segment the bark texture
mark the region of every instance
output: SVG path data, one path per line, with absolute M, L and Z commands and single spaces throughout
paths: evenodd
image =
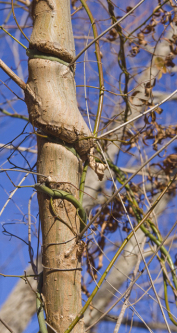
M 52 54 L 67 62 L 71 62 L 75 55 L 75 49 L 72 29 L 70 11 L 70 1 L 66 0 L 58 0 L 60 1 L 51 0 L 41 1 L 33 0 L 32 7 L 32 15 L 34 23 L 33 31 L 30 40 L 30 48 L 36 48 L 40 51 Z
M 74 74 L 71 68 L 58 62 L 49 60 L 35 58 L 29 60 L 29 70 L 28 87 L 34 92 L 34 97 L 33 101 L 27 89 L 25 100 L 28 107 L 30 121 L 35 126 L 41 129 L 46 133 L 59 138 L 73 145 L 79 154 L 84 158 L 84 155 L 89 152 L 91 146 L 93 146 L 93 140 L 89 139 L 83 140 L 84 137 L 90 137 L 91 133 L 81 115 L 77 105 L 75 83 L 74 78 Z M 52 0 L 40 1 L 34 0 L 32 10 L 34 25 L 29 47 L 34 51 L 36 50 L 41 52 L 46 56 L 56 56 L 61 60 L 67 62 L 71 62 L 74 58 L 75 53 L 73 36 L 70 15 L 70 0 L 59 0 L 61 1 Z
M 38 193 L 39 209 L 42 224 L 43 244 L 43 268 L 44 280 L 43 289 L 47 321 L 58 332 L 64 332 L 81 308 L 81 272 L 77 270 L 71 271 L 66 270 L 73 269 L 81 267 L 77 257 L 77 248 L 74 236 L 71 230 L 62 222 L 56 218 L 52 210 L 49 197 L 41 193 Z M 38 172 L 44 174 L 50 175 L 51 179 L 56 183 L 51 184 L 51 188 L 62 189 L 78 198 L 78 190 L 77 190 L 80 174 L 80 163 L 74 154 L 61 145 L 49 142 L 41 137 L 38 141 Z M 70 202 L 54 199 L 53 204 L 55 211 L 60 218 L 71 226 L 74 231 L 78 233 L 80 226 L 75 209 Z M 72 332 L 82 332 L 83 327 L 83 323 L 81 320 Z M 57 271 L 58 268 L 67 271 Z M 72 241 L 62 244 L 71 239 Z M 40 177 L 39 181 L 43 181 Z
M 33 0 L 32 11 L 34 26 L 30 41 L 30 49 L 42 52 L 48 59 L 35 58 L 29 59 L 29 73 L 28 84 L 29 90 L 33 92 L 34 98 L 26 92 L 26 102 L 31 123 L 45 134 L 51 134 L 46 138 L 38 137 L 38 172 L 50 177 L 49 187 L 66 191 L 78 198 L 78 191 L 81 169 L 81 163 L 78 157 L 64 147 L 66 142 L 71 144 L 77 151 L 82 158 L 88 153 L 92 144 L 92 140 L 79 140 L 86 136 L 90 136 L 89 130 L 81 115 L 77 106 L 74 76 L 72 69 L 65 64 L 49 59 L 51 55 L 70 63 L 74 58 L 75 50 L 70 15 L 70 0 L 49 0 L 43 1 Z M 81 308 L 81 274 L 77 256 L 77 245 L 74 237 L 80 228 L 80 223 L 77 217 L 76 210 L 68 201 L 53 198 L 51 203 L 50 198 L 42 193 L 38 193 L 39 210 L 42 228 L 43 242 L 43 289 L 45 309 L 47 321 L 58 333 L 62 333 L 66 330 Z M 80 321 L 73 330 L 73 332 L 83 332 L 83 321 Z M 47 179 L 39 177 L 38 182 L 42 183 Z M 60 144 L 56 139 L 60 138 Z M 53 331 L 48 327 L 49 332 Z

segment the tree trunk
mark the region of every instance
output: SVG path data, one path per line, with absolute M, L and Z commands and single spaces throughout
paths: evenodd
M 78 154 L 83 158 L 90 148 L 91 140 L 78 140 L 91 134 L 79 111 L 77 106 L 73 68 L 67 65 L 74 59 L 75 51 L 70 15 L 70 0 L 52 0 L 40 1 L 34 0 L 32 6 L 32 12 L 34 23 L 28 54 L 30 58 L 29 63 L 29 73 L 28 86 L 34 95 L 33 101 L 30 95 L 26 92 L 26 98 L 30 119 L 33 125 L 39 128 L 45 138 L 38 135 L 38 172 L 48 177 L 48 187 L 63 190 L 78 198 L 79 194 L 78 190 L 81 170 L 81 161 L 73 151 L 66 149 L 66 143 L 77 150 Z M 47 322 L 58 332 L 64 332 L 80 310 L 81 306 L 81 276 L 77 256 L 77 247 L 73 238 L 79 231 L 79 221 L 76 215 L 76 209 L 66 200 L 53 199 L 53 205 L 48 196 L 38 192 L 39 209 L 42 228 L 43 242 L 43 288 L 44 300 Z M 72 332 L 83 332 L 83 323 L 81 320 Z M 43 177 L 38 177 L 38 182 L 43 183 L 47 179 Z M 53 331 L 48 327 L 49 332 Z
M 40 216 L 42 225 L 43 243 L 43 293 L 44 293 L 47 322 L 59 332 L 64 332 L 81 308 L 81 272 L 77 270 L 60 272 L 54 269 L 72 269 L 80 267 L 76 254 L 76 249 L 74 236 L 71 230 L 54 216 L 53 212 L 50 205 L 50 200 L 47 195 L 39 193 L 38 196 Z M 76 197 L 78 197 L 78 191 L 77 189 L 79 181 L 79 162 L 76 156 L 65 148 L 59 145 L 40 138 L 38 141 L 38 173 L 47 174 L 58 183 L 58 187 L 54 183 L 55 188 L 61 189 L 73 194 Z M 76 216 L 76 211 L 72 204 L 67 202 L 66 200 L 62 201 L 54 198 L 53 203 L 56 213 L 66 222 L 72 227 L 75 232 L 79 232 L 79 222 Z M 79 323 L 72 332 L 82 332 L 83 326 L 83 322 Z M 66 244 L 56 245 L 52 243 L 62 243 L 71 239 L 74 239 Z

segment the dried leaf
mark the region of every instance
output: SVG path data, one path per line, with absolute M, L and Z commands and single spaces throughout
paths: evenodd
M 106 167 L 103 163 L 99 163 L 95 161 L 95 159 L 93 155 L 94 149 L 94 147 L 90 149 L 89 160 L 89 166 L 94 170 L 98 177 L 100 181 L 102 180 L 104 176 L 104 172 L 106 168 Z
M 136 46 L 132 46 L 131 51 L 130 49 L 130 54 L 133 58 L 134 57 L 140 52 L 139 47 L 137 44 Z
M 130 12 L 128 11 L 132 10 L 133 7 L 129 6 L 126 7 L 126 12 Z
M 142 45 L 146 46 L 147 45 L 147 41 L 145 41 L 144 36 L 145 35 L 141 32 L 137 34 L 138 40 L 139 40 L 139 44 Z
M 150 81 L 148 81 L 145 85 L 145 96 L 150 97 L 152 89 L 155 85 L 156 83 L 156 79 L 152 80 L 153 84 L 152 82 L 152 85 Z

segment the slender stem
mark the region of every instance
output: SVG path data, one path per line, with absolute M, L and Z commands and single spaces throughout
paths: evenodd
M 102 206 L 101 208 L 90 221 L 80 234 L 78 236 L 80 239 L 86 231 L 97 218 L 100 214 L 103 209 L 114 199 L 117 195 L 135 176 L 136 175 L 143 169 L 145 165 L 146 165 L 161 152 L 169 145 L 174 141 L 177 139 L 177 135 L 174 136 L 174 137 L 154 154 L 142 165 L 141 165 L 133 175 L 129 177 L 125 183 L 107 200 Z
M 154 224 L 149 218 L 147 221 L 153 230 L 156 234 L 157 238 L 152 234 L 149 232 L 147 228 L 143 225 L 142 224 L 141 229 L 147 237 L 149 237 L 155 244 L 159 246 L 163 239 L 159 231 Z M 127 190 L 131 197 L 131 199 L 127 198 L 132 208 L 138 223 L 142 220 L 140 213 L 142 214 L 142 212 L 138 205 L 133 192 L 132 191 L 128 183 L 125 187 L 126 191 Z M 164 254 L 168 261 L 170 266 L 173 278 L 174 284 L 177 291 L 177 279 L 175 273 L 175 268 L 172 259 L 170 255 L 164 246 L 161 247 L 161 252 Z M 107 161 L 109 165 L 116 174 L 116 178 L 121 185 L 125 181 L 125 177 L 123 173 L 118 167 L 114 165 L 111 161 L 107 160 Z
M 146 0 L 142 0 L 127 13 L 120 19 L 115 23 L 112 25 L 107 29 L 101 33 L 98 37 L 93 40 L 78 54 L 70 64 L 71 65 L 73 65 L 82 54 L 92 45 L 104 35 L 108 32 L 118 24 L 121 22 L 127 17 L 137 8 Z
M 79 200 L 82 205 L 83 199 L 84 191 L 86 176 L 89 162 L 88 161 L 87 159 L 84 164 L 84 165 L 81 177 L 80 186 L 79 191 L 80 189 L 79 196 Z
M 125 39 L 122 33 L 122 29 L 120 25 L 116 25 L 115 29 L 119 35 L 120 41 L 120 47 L 118 55 L 118 62 L 119 66 L 122 71 L 119 77 L 119 89 L 123 99 L 125 103 L 125 109 L 124 113 L 123 122 L 124 124 L 127 120 L 129 111 L 130 111 L 130 107 L 127 93 L 128 93 L 129 73 L 127 69 L 126 61 L 125 48 L 124 49 L 125 43 Z M 108 1 L 108 6 L 109 12 L 111 16 L 112 20 L 112 22 L 116 22 L 116 18 L 114 12 L 114 7 L 111 1 L 110 0 L 106 0 Z M 124 87 L 124 91 L 122 91 L 121 82 L 121 78 L 123 73 L 124 74 L 125 80 Z M 125 126 L 121 135 L 121 140 L 123 140 L 126 128 Z M 117 162 L 120 152 L 120 148 L 117 157 Z
M 26 49 L 28 48 L 24 45 L 14 37 L 5 29 L 1 26 L 0 25 L 0 29 L 1 29 L 13 39 L 25 49 Z
M 128 40 L 130 36 L 134 34 L 134 32 L 141 28 L 144 24 L 145 25 L 148 20 L 161 8 L 162 8 L 162 6 L 168 2 L 169 2 L 169 0 L 165 0 L 164 2 L 157 7 L 156 8 L 150 16 L 140 25 L 136 28 L 129 34 L 128 35 L 125 40 L 126 41 Z
M 36 306 L 38 321 L 39 323 L 40 333 L 48 333 L 45 322 L 44 315 L 43 306 L 41 297 L 43 281 L 43 272 L 41 272 L 39 276 L 38 287 L 37 286 L 36 301 Z
M 13 0 L 11 0 L 11 4 L 12 8 L 13 17 L 19 29 L 23 35 L 27 40 L 29 43 L 30 41 L 23 31 L 19 25 L 15 15 L 14 9 Z
M 89 329 L 95 325 L 107 315 L 120 301 L 124 298 L 131 288 L 132 286 L 130 285 L 122 295 L 114 303 L 111 307 L 102 314 L 100 318 L 93 323 L 88 329 Z M 159 245 L 150 259 L 147 263 L 147 266 L 149 266 L 152 261 L 155 257 L 160 249 L 160 248 L 166 241 L 174 229 L 177 225 L 177 221 L 176 221 L 168 233 L 164 238 L 163 242 Z M 138 275 L 133 281 L 132 279 L 133 285 L 134 285 L 142 275 L 146 269 L 146 266 L 144 266 L 144 267 Z
M 13 114 L 1 108 L 0 107 L 0 112 L 2 112 L 4 114 L 13 118 L 17 118 L 22 119 L 29 122 L 29 118 L 25 116 L 18 114 Z
M 170 309 L 168 300 L 167 285 L 166 277 L 164 273 L 163 274 L 164 284 L 164 288 L 165 302 L 168 313 L 168 315 L 170 319 L 173 323 L 176 327 L 177 325 L 177 320 L 176 322 L 172 315 Z
M 0 276 L 7 277 L 11 277 L 20 278 L 24 280 L 25 280 L 26 277 L 35 277 L 37 276 L 33 274 L 27 275 L 9 275 L 1 273 L 0 272 Z
M 99 99 L 97 111 L 95 124 L 94 129 L 94 133 L 98 132 L 101 116 L 102 111 L 103 107 L 104 87 L 104 82 L 103 73 L 101 56 L 99 42 L 97 39 L 95 42 L 95 50 L 97 61 L 98 70 L 99 78 L 99 91 L 100 89 L 99 95 Z M 95 20 L 85 0 L 80 0 L 88 15 L 92 26 L 94 38 L 95 40 L 98 36 L 98 34 L 96 25 Z
M 87 216 L 85 211 L 80 202 L 71 194 L 67 192 L 60 190 L 53 190 L 46 186 L 42 184 L 36 183 L 38 184 L 33 185 L 33 187 L 37 190 L 46 194 L 53 198 L 55 197 L 60 198 L 64 200 L 66 200 L 72 203 L 77 210 L 78 208 L 78 213 L 81 219 L 82 220 L 83 220 L 86 225 L 87 221 Z
M 161 263 L 161 260 L 165 266 L 165 258 L 167 258 L 171 271 L 174 285 L 175 287 L 176 292 L 177 290 L 177 278 L 176 276 L 174 264 L 171 257 L 169 253 L 166 249 L 164 245 L 160 247 L 160 251 L 162 255 L 162 259 L 157 256 Z M 151 220 L 148 219 L 147 221 L 150 225 L 152 229 L 155 233 L 157 237 L 157 238 L 153 235 L 147 229 L 144 225 L 141 225 L 141 229 L 147 237 L 149 237 L 151 240 L 153 242 L 158 246 L 162 243 L 163 239 L 156 227 Z M 138 223 L 141 221 L 140 210 L 138 204 L 131 189 L 128 183 L 125 187 L 128 192 L 132 198 L 131 199 L 131 200 L 127 198 L 132 208 Z M 167 280 L 166 276 L 163 271 L 164 289 L 164 291 L 166 307 L 168 311 L 168 315 L 173 324 L 177 325 L 177 322 L 176 322 L 171 314 L 169 306 L 167 288 Z M 122 171 L 116 166 L 111 162 L 108 159 L 108 162 L 109 166 L 113 169 L 116 174 L 116 179 L 122 184 L 124 180 L 125 182 L 125 177 Z M 172 286 L 169 281 L 169 284 L 173 291 L 173 286 Z
M 96 41 L 95 44 L 95 50 L 97 61 L 98 70 L 99 78 L 99 98 L 95 123 L 93 132 L 95 133 L 98 132 L 103 107 L 104 89 L 104 82 L 102 64 L 102 63 L 99 42 L 100 41 Z M 85 0 L 81 0 L 82 5 L 85 9 L 91 22 L 93 31 L 94 39 L 98 37 L 98 34 L 96 24 L 93 16 Z M 80 201 L 82 204 L 83 199 L 85 183 L 86 176 L 88 168 L 88 161 L 86 161 L 84 165 L 84 168 L 81 176 L 80 191 L 79 198 L 80 196 Z M 80 231 L 82 231 L 85 225 L 81 223 L 81 227 Z
M 2 68 L 7 75 L 10 76 L 13 81 L 19 86 L 20 86 L 21 89 L 26 90 L 26 83 L 17 76 L 1 59 L 0 58 L 0 68 Z
M 122 124 L 117 127 L 113 128 L 112 130 L 108 131 L 107 132 L 102 134 L 103 135 L 98 136 L 98 139 L 100 139 L 104 137 L 109 134 L 110 134 L 131 123 L 137 120 L 143 116 L 144 115 L 148 114 L 148 113 L 153 111 L 158 107 L 167 101 L 177 93 L 177 90 L 176 90 L 167 97 L 159 103 L 154 106 L 151 108 L 142 113 L 143 114 L 137 115 L 137 116 Z
M 4 322 L 0 317 L 0 322 L 7 328 L 9 332 L 13 333 L 14 331 L 8 326 L 6 322 Z
M 176 174 L 169 182 L 168 184 L 163 191 L 158 197 L 154 203 L 150 208 L 141 221 L 127 237 L 122 243 L 120 247 L 102 275 L 100 279 L 92 293 L 88 299 L 84 306 L 76 317 L 73 321 L 69 326 L 68 329 L 63 333 L 69 333 L 74 327 L 83 315 L 86 310 L 94 297 L 96 294 L 102 283 L 106 277 L 108 273 L 121 253 L 128 242 L 132 237 L 134 234 L 147 219 L 164 195 L 171 185 L 174 180 L 176 179 Z
M 115 29 L 119 35 L 120 41 L 120 49 L 118 55 L 118 62 L 121 69 L 125 76 L 125 83 L 124 92 L 122 92 L 121 87 L 121 82 L 120 85 L 120 91 L 125 102 L 126 106 L 124 116 L 124 122 L 128 121 L 127 120 L 128 112 L 130 108 L 127 95 L 128 91 L 129 73 L 127 70 L 126 61 L 125 51 L 124 49 L 125 41 L 124 37 L 122 33 L 122 29 L 120 25 L 116 25 Z M 109 0 L 107 0 L 108 4 L 108 9 L 111 16 L 112 22 L 117 22 L 114 12 L 114 7 L 111 1 Z

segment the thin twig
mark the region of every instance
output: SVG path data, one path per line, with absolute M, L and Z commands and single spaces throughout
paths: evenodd
M 11 0 L 11 4 L 12 8 L 13 17 L 19 29 L 23 35 L 27 40 L 29 43 L 30 41 L 23 31 L 19 25 L 15 15 L 14 9 L 13 0 Z
M 0 174 L 2 172 L 9 171 L 20 172 L 24 173 L 28 172 L 28 174 L 31 174 L 41 176 L 47 178 L 49 177 L 47 176 L 36 172 L 20 169 L 6 169 L 2 168 L 4 169 L 0 169 Z
M 33 255 L 33 250 L 31 244 L 31 202 L 33 197 L 36 193 L 37 192 L 33 192 L 29 200 L 28 205 L 28 241 L 29 245 L 28 247 L 30 259 L 30 261 L 34 274 L 38 274 L 36 265 L 34 264 Z
M 102 284 L 105 278 L 117 259 L 124 248 L 126 244 L 127 244 L 134 234 L 147 219 L 162 198 L 163 196 L 169 188 L 175 179 L 176 177 L 176 173 L 175 176 L 170 180 L 168 184 L 162 192 L 158 197 L 154 203 L 145 215 L 144 217 L 129 235 L 125 238 L 120 247 L 109 264 L 104 272 L 101 277 L 99 281 L 95 287 L 92 293 L 83 307 L 64 333 L 68 333 L 72 331 L 72 330 L 83 315 L 96 294 L 98 290 Z M 161 305 L 162 313 L 163 311 L 162 307 Z M 147 267 L 145 264 L 145 268 Z
M 14 149 L 18 151 L 29 152 L 35 154 L 37 154 L 37 150 L 35 149 L 33 149 L 25 147 L 22 147 L 18 146 L 20 147 L 15 147 L 12 145 L 8 145 L 8 146 L 4 144 L 0 143 L 0 148 L 8 149 L 10 150 Z
M 22 44 L 22 43 L 17 40 L 19 39 L 17 39 L 8 32 L 4 27 L 0 26 L 0 30 L 1 29 L 13 39 L 20 45 L 25 49 L 27 49 L 27 47 Z
M 121 124 L 121 125 L 118 126 L 97 137 L 97 139 L 100 139 L 112 133 L 113 133 L 121 128 L 126 126 L 132 122 L 135 121 L 148 113 L 153 111 L 158 107 L 167 101 L 173 96 L 177 93 L 177 90 L 176 90 L 167 97 L 157 104 L 151 108 L 140 114 L 126 122 Z
M 14 333 L 14 331 L 8 326 L 6 322 L 4 322 L 0 317 L 0 322 L 10 331 L 8 332 Z
M 116 325 L 114 329 L 114 333 L 118 333 L 119 329 L 123 319 L 124 314 L 128 306 L 129 306 L 128 303 L 132 288 L 133 288 L 133 281 L 131 281 L 130 284 L 132 287 L 127 294 L 125 298 L 125 300 L 120 313 L 118 317 Z M 133 274 L 133 279 L 135 278 L 138 272 L 140 263 L 141 261 L 141 253 L 139 253 L 138 256 L 137 261 Z M 146 237 L 144 237 L 144 239 L 141 245 L 141 252 L 143 249 L 146 241 Z
M 19 188 L 15 188 L 11 193 L 9 196 L 9 197 L 6 202 L 2 208 L 0 212 L 0 216 L 1 216 L 4 210 L 11 199 L 18 189 Z M 20 186 L 25 180 L 29 173 L 26 173 L 26 174 L 19 183 L 18 186 Z
M 154 158 L 159 154 L 169 145 L 174 141 L 177 139 L 177 135 L 174 136 L 174 137 L 154 154 L 142 165 L 141 165 L 133 175 L 127 179 L 127 180 L 112 196 L 103 204 L 101 208 L 90 221 L 87 225 L 78 236 L 78 238 L 81 238 L 86 231 L 97 218 L 105 207 L 114 199 L 117 195 L 135 176 L 136 175 L 143 169 L 145 165 L 146 165 Z
M 137 8 L 146 0 L 142 0 L 127 13 L 120 19 L 115 23 L 112 25 L 107 29 L 101 33 L 98 37 L 93 39 L 82 51 L 78 54 L 70 64 L 71 67 L 83 53 L 92 45 L 104 35 L 108 32 L 118 24 L 121 22 L 127 17 Z
M 21 89 L 26 90 L 26 83 L 17 76 L 1 59 L 0 58 L 0 68 L 2 68 L 6 73 Z
M 93 326 L 94 326 L 108 314 L 125 296 L 129 290 L 130 290 L 132 286 L 129 286 L 126 290 L 116 301 L 109 309 L 104 312 L 102 316 L 91 325 L 88 327 L 86 331 L 90 330 Z M 147 263 L 147 265 L 148 267 L 157 254 L 161 247 L 165 242 L 168 238 L 171 233 L 177 225 L 177 221 L 176 221 L 168 233 L 159 246 L 158 246 L 156 250 L 150 259 Z M 144 272 L 146 269 L 145 265 L 144 267 L 135 279 L 134 282 L 132 279 L 133 284 L 135 284 L 140 277 Z

